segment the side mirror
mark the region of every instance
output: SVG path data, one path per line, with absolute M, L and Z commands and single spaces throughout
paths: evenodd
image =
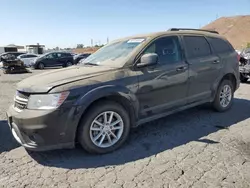
M 137 67 L 141 67 L 155 65 L 158 63 L 158 55 L 155 53 L 150 53 L 146 54 L 145 53 L 142 57 L 141 55 L 140 63 L 137 64 Z

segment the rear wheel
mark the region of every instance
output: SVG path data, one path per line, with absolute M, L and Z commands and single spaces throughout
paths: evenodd
M 130 122 L 129 115 L 123 107 L 117 103 L 110 101 L 104 101 L 96 104 L 85 114 L 83 119 L 80 124 L 78 131 L 78 140 L 83 148 L 87 151 L 91 153 L 96 153 L 101 154 L 111 152 L 119 148 L 126 140 L 129 134 L 130 128 Z
M 66 61 L 65 67 L 69 67 L 73 65 L 72 62 L 68 61 L 67 63 Z
M 222 112 L 228 110 L 232 105 L 234 94 L 234 88 L 232 82 L 229 80 L 223 80 L 219 86 L 214 100 L 213 102 L 213 106 L 216 111 Z
M 248 76 L 244 74 L 241 73 L 240 75 L 240 79 L 242 83 L 246 83 L 248 80 Z

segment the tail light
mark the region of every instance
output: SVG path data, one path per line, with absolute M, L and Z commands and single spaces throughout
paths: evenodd
M 237 56 L 238 61 L 240 61 L 240 55 L 238 53 Z

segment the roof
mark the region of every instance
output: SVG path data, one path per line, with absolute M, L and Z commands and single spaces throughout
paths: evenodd
M 172 31 L 166 30 L 167 31 L 156 32 L 144 34 L 139 34 L 126 37 L 115 40 L 113 41 L 129 40 L 127 39 L 136 38 L 154 38 L 164 35 L 172 35 L 177 34 L 175 35 L 182 34 L 187 34 L 204 35 L 214 37 L 218 37 L 225 38 L 220 35 L 219 34 L 205 31 L 189 30 Z M 210 30 L 213 31 L 215 30 Z

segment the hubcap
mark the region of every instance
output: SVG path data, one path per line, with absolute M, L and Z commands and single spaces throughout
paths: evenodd
M 114 144 L 118 142 L 122 135 L 124 126 L 124 123 L 121 117 L 118 113 L 111 111 L 107 111 L 98 115 L 93 121 L 90 127 L 90 137 L 92 142 L 97 146 L 101 148 L 105 148 L 113 146 Z
M 231 87 L 228 85 L 224 85 L 224 86 L 221 91 L 220 96 L 220 102 L 221 106 L 225 108 L 226 107 L 230 104 L 232 97 Z

